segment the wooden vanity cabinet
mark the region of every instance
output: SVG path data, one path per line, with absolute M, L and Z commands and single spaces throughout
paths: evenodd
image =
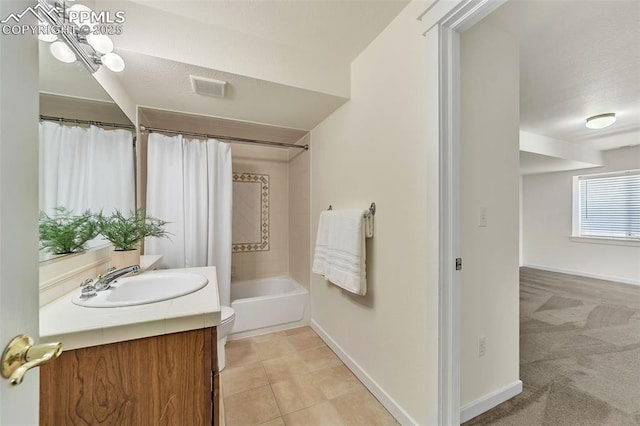
M 134 426 L 153 425 L 217 425 L 219 421 L 219 382 L 217 362 L 217 344 L 216 327 L 194 330 L 66 351 L 55 361 L 40 368 L 40 424 L 50 426 L 75 425 L 130 425 Z

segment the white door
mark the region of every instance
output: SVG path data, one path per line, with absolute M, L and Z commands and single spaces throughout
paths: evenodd
M 38 195 L 38 51 L 37 38 L 30 35 L 6 35 L 3 31 L 0 35 L 0 354 L 13 337 L 19 334 L 28 334 L 38 341 Z M 22 384 L 17 386 L 10 386 L 8 381 L 0 376 L 0 426 L 38 425 L 39 371 L 35 369 L 27 373 Z M 18 14 L 36 4 L 35 0 L 1 0 L 0 5 L 0 20 L 5 20 L 11 13 Z M 37 23 L 30 12 L 20 18 L 20 25 Z M 14 25 L 13 20 L 5 25 Z

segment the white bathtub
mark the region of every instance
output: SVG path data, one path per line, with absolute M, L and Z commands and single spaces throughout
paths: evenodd
M 308 291 L 301 285 L 289 277 L 277 277 L 231 283 L 231 306 L 235 312 L 235 322 L 231 332 L 230 338 L 241 338 L 298 326 L 306 323 L 308 307 Z

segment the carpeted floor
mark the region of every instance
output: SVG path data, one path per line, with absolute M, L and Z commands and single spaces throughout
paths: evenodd
M 608 425 L 613 426 L 640 425 L 640 287 L 526 268 L 521 268 L 520 277 L 520 377 L 524 384 L 524 390 L 520 395 L 469 421 L 463 425 L 552 425 L 565 426 Z

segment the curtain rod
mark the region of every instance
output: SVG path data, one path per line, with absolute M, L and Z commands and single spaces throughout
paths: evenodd
M 140 132 L 151 132 L 164 133 L 179 134 L 183 135 L 203 138 L 218 139 L 230 142 L 246 143 L 267 145 L 282 148 L 297 148 L 306 150 L 310 149 L 308 145 L 297 145 L 295 144 L 278 142 L 262 140 L 225 136 L 183 131 L 179 131 L 143 126 L 145 125 L 140 125 Z
M 50 121 L 54 121 L 62 123 L 70 123 L 79 124 L 94 125 L 100 127 L 110 127 L 130 130 L 135 131 L 135 125 L 124 124 L 112 123 L 97 121 L 76 119 L 40 115 L 40 120 Z

